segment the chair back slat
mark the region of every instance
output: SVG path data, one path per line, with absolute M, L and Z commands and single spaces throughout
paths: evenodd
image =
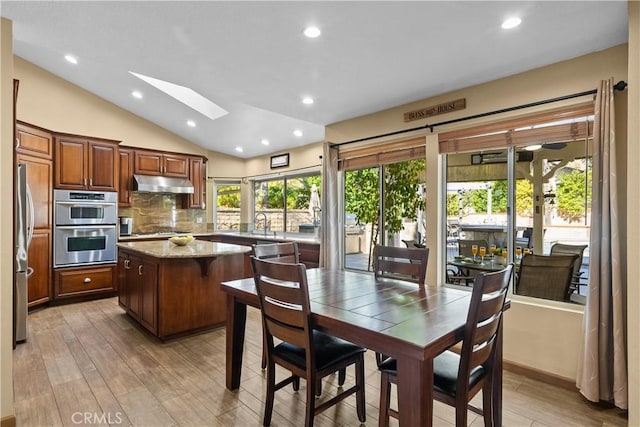
M 265 319 L 265 325 L 269 335 L 278 339 L 303 348 L 307 345 L 306 335 L 304 333 L 304 329 L 293 327 L 289 324 L 281 323 L 268 316 Z
M 254 279 L 260 302 L 265 336 L 265 340 L 270 348 L 273 348 L 273 337 L 307 349 L 311 348 L 310 306 L 305 266 L 301 264 L 282 263 L 274 261 L 258 259 L 253 255 L 251 259 L 254 271 Z
M 495 351 L 495 345 L 502 321 L 502 313 L 506 299 L 509 284 L 514 267 L 510 265 L 503 270 L 496 272 L 479 274 L 474 282 L 469 310 L 466 322 L 460 359 L 459 375 L 457 381 L 457 390 L 464 390 L 468 388 L 470 372 L 478 366 L 492 362 Z
M 252 246 L 254 255 L 259 259 L 265 259 L 276 260 L 279 262 L 299 264 L 299 251 L 297 242 L 282 242 L 284 243 L 262 244 L 256 244 Z
M 423 286 L 425 279 L 429 252 L 428 248 L 406 248 L 377 245 L 374 249 L 374 271 L 376 277 L 384 277 L 409 281 Z
M 559 301 L 569 301 L 569 290 L 572 282 L 574 266 L 580 256 L 576 254 L 570 255 L 555 255 L 551 256 L 527 254 L 521 260 L 515 294 Z

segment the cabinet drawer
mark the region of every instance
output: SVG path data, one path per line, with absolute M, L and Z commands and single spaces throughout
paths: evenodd
M 71 297 L 110 292 L 115 290 L 115 265 L 109 265 L 87 268 L 86 267 L 65 269 L 60 269 L 55 271 L 56 297 L 58 298 Z

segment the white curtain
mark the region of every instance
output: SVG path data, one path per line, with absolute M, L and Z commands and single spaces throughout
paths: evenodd
M 614 403 L 618 408 L 627 409 L 628 401 L 625 298 L 627 285 L 622 280 L 621 251 L 621 242 L 624 238 L 619 233 L 619 209 L 618 181 L 616 163 L 615 117 L 613 99 L 613 78 L 601 82 L 596 95 L 595 108 L 592 189 L 591 234 L 589 250 L 590 258 L 588 292 L 583 325 L 584 340 L 580 363 L 578 367 L 577 386 L 586 398 L 594 402 L 604 401 Z
M 323 148 L 322 177 L 322 188 L 323 188 L 321 200 L 322 203 L 321 220 L 320 266 L 323 267 L 336 269 L 340 267 L 340 257 L 339 252 L 340 248 L 339 235 L 339 208 L 338 175 L 338 152 L 337 148 L 331 148 L 331 143 L 325 142 Z

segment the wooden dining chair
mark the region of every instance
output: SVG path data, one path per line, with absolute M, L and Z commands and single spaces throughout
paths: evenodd
M 292 263 L 296 264 L 299 263 L 299 251 L 297 242 L 283 242 L 281 243 L 257 244 L 252 245 L 254 256 L 260 259 L 274 260 L 278 262 L 288 263 Z
M 573 277 L 574 266 L 580 256 L 576 254 L 570 255 L 542 255 L 526 254 L 522 258 L 518 272 L 515 290 L 515 294 L 559 301 L 569 302 Z
M 310 308 L 306 270 L 304 264 L 288 264 L 259 259 L 251 257 L 255 274 L 254 278 L 261 308 L 263 328 L 267 350 L 267 393 L 263 425 L 270 425 L 276 391 L 292 382 L 294 390 L 299 390 L 300 378 L 305 378 L 307 387 L 306 400 L 305 427 L 313 426 L 314 416 L 347 397 L 355 393 L 358 418 L 361 422 L 366 422 L 365 407 L 364 348 L 321 332 L 314 329 Z M 315 402 L 315 394 L 316 384 L 326 376 L 351 365 L 355 365 L 355 385 L 317 406 Z M 290 377 L 276 383 L 276 363 L 293 373 Z M 281 340 L 279 344 L 275 345 L 274 338 Z
M 429 248 L 405 248 L 388 246 L 376 245 L 374 249 L 374 272 L 376 278 L 389 278 L 416 283 L 420 288 L 424 288 L 429 252 Z M 376 359 L 378 366 L 388 357 L 383 354 L 376 351 Z
M 278 262 L 292 263 L 296 264 L 299 263 L 299 254 L 297 242 L 283 242 L 281 243 L 255 244 L 252 247 L 254 256 L 259 259 L 263 259 L 274 260 Z M 263 344 L 261 368 L 265 370 L 267 365 L 266 348 L 265 342 Z
M 497 272 L 478 274 L 472 291 L 471 300 L 465 326 L 460 354 L 447 350 L 435 358 L 433 364 L 434 399 L 456 408 L 456 427 L 467 426 L 467 409 L 483 415 L 485 426 L 493 426 L 494 388 L 493 382 L 494 368 L 499 360 L 500 355 L 496 350 L 496 345 L 502 324 L 502 315 L 513 268 L 511 264 L 504 269 Z M 398 412 L 390 408 L 390 384 L 397 384 L 397 368 L 395 359 L 388 359 L 378 368 L 381 372 L 381 391 L 379 409 L 379 426 L 389 426 L 389 415 L 398 419 Z M 483 400 L 482 409 L 470 406 L 469 401 L 482 389 Z
M 412 282 L 424 287 L 429 252 L 429 248 L 407 248 L 377 245 L 374 248 L 374 272 L 376 278 L 389 278 L 402 280 Z

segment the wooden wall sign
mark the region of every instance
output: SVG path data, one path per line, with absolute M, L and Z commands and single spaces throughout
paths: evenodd
M 433 106 L 425 108 L 404 113 L 404 122 L 408 122 L 418 120 L 437 115 L 447 113 L 454 111 L 461 110 L 466 108 L 466 98 L 462 98 L 454 101 L 443 103 Z

